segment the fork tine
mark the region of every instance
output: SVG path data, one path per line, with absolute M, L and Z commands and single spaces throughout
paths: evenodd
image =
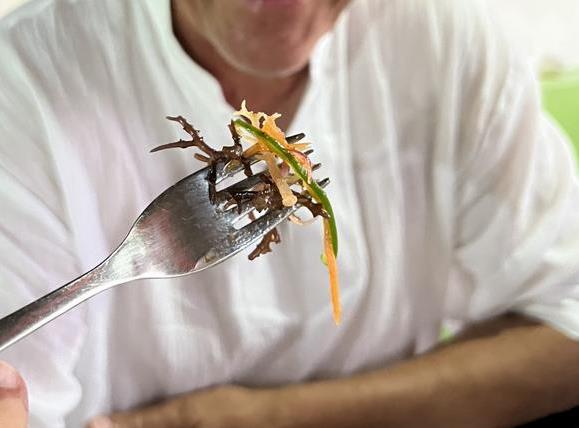
M 249 201 L 246 201 L 237 206 L 235 206 L 231 209 L 226 212 L 229 217 L 229 221 L 234 224 L 243 219 L 246 215 L 255 210 L 255 206 Z
M 298 205 L 268 212 L 256 220 L 241 228 L 238 232 L 242 234 L 252 235 L 267 232 L 274 228 L 288 217 L 300 207 Z M 324 178 L 324 179 L 317 181 L 318 185 L 323 188 L 327 186 L 330 182 L 330 178 Z
M 254 175 L 234 184 L 223 190 L 217 193 L 225 192 L 236 193 L 249 190 L 262 181 L 261 178 L 267 174 L 267 170 L 262 172 Z M 326 177 L 326 178 L 317 181 L 318 185 L 323 188 L 324 188 L 330 183 L 330 179 Z
M 234 164 L 230 163 L 224 164 L 222 163 L 217 165 L 217 170 L 216 185 L 222 181 L 227 178 L 232 176 L 244 170 L 244 166 L 240 163 L 236 163 Z M 249 164 L 253 165 L 260 161 L 260 160 L 253 157 L 249 159 Z
M 304 132 L 290 136 L 286 137 L 286 141 L 290 144 L 293 144 L 298 142 L 304 138 L 305 136 Z
M 294 206 L 278 210 L 270 211 L 237 231 L 238 235 L 257 236 L 262 236 L 284 221 L 292 212 L 296 211 L 298 207 Z
M 232 207 L 226 210 L 225 214 L 229 216 L 228 220 L 232 223 L 236 223 L 249 213 L 255 210 L 255 206 L 249 201 L 245 201 L 238 205 Z M 263 176 L 266 172 L 264 172 L 248 178 L 227 188 L 227 191 L 233 190 L 238 191 L 250 190 L 254 185 L 259 183 L 257 176 Z M 324 189 L 330 182 L 329 178 L 325 178 L 317 181 L 318 185 Z
M 225 179 L 234 175 L 238 173 L 243 170 L 243 165 L 239 164 L 232 167 L 228 164 L 218 164 L 216 171 L 216 184 L 218 184 Z M 254 165 L 261 161 L 255 157 L 251 157 L 249 161 L 250 165 Z M 319 163 L 312 165 L 312 171 L 318 170 L 322 165 Z M 306 151 L 303 153 L 308 156 L 312 154 L 314 150 L 310 149 Z M 264 173 L 259 173 L 241 182 L 239 182 L 240 185 L 245 181 L 253 177 L 262 175 Z M 251 185 L 252 181 L 248 181 L 247 183 L 243 184 L 243 186 L 255 185 L 257 182 Z M 319 183 L 323 188 L 329 183 L 325 183 L 322 185 Z M 242 188 L 237 188 L 236 186 L 235 190 L 245 190 Z M 250 187 L 245 187 L 246 189 Z
M 262 173 L 255 174 L 224 189 L 223 191 L 228 191 L 234 193 L 249 190 L 262 181 L 261 179 L 266 175 L 266 171 L 260 172 Z

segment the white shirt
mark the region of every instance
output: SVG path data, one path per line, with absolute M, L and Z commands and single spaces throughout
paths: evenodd
M 512 309 L 541 319 L 573 337 L 579 339 L 579 194 L 571 152 L 566 143 L 541 114 L 536 85 L 525 63 L 514 56 L 485 15 L 470 2 L 418 0 L 356 0 L 314 51 L 309 87 L 289 132 L 306 131 L 324 165 L 318 176 L 332 177 L 328 191 L 336 211 L 340 241 L 339 257 L 344 315 L 341 327 L 333 325 L 325 267 L 319 262 L 321 226 L 299 227 L 288 224 L 281 227 L 282 243 L 270 254 L 250 263 L 243 254 L 211 270 L 182 279 L 143 281 L 103 293 L 0 355 L 20 369 L 30 386 L 31 427 L 79 427 L 94 415 L 127 409 L 173 394 L 229 382 L 264 386 L 340 376 L 384 366 L 434 346 L 442 323 L 449 318 L 468 324 Z M 168 0 L 37 0 L 3 19 L 0 25 L 0 270 L 0 312 L 5 315 L 93 267 L 115 249 L 141 210 L 160 192 L 200 166 L 188 151 L 148 152 L 151 147 L 180 138 L 181 130 L 163 116 L 184 114 L 216 148 L 230 141 L 226 126 L 233 110 L 225 101 L 217 82 L 184 53 L 172 33 Z

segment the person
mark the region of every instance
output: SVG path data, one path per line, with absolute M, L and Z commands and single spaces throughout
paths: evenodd
M 579 381 L 579 188 L 568 143 L 541 112 L 537 83 L 522 56 L 502 36 L 481 2 L 413 0 L 141 0 L 34 0 L 0 22 L 0 156 L 1 228 L 0 311 L 5 315 L 93 267 L 113 251 L 143 208 L 161 191 L 201 166 L 189 152 L 171 151 L 149 154 L 149 148 L 181 138 L 181 131 L 163 117 L 182 114 L 200 130 L 206 142 L 217 147 L 230 142 L 226 125 L 243 99 L 254 111 L 281 112 L 288 134 L 305 131 L 323 165 L 320 173 L 333 179 L 328 189 L 339 227 L 343 322 L 333 326 L 317 233 L 308 228 L 281 226 L 282 241 L 271 254 L 250 263 L 242 254 L 218 266 L 186 278 L 142 281 L 103 293 L 3 352 L 0 358 L 15 366 L 28 384 L 31 427 L 252 427 L 512 426 L 579 404 Z M 457 338 L 440 345 L 440 328 L 450 323 L 458 327 Z

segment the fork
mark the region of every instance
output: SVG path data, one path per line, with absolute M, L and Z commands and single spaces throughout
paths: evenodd
M 257 241 L 283 221 L 298 208 L 294 207 L 272 210 L 241 228 L 237 227 L 239 221 L 253 210 L 251 203 L 245 203 L 235 209 L 228 209 L 225 198 L 216 198 L 217 203 L 211 203 L 209 196 L 208 168 L 204 168 L 186 177 L 170 187 L 152 201 L 136 220 L 125 239 L 103 262 L 79 277 L 0 320 L 0 352 L 76 306 L 103 291 L 118 285 L 140 279 L 169 278 L 183 276 L 209 268 L 228 259 Z M 219 192 L 218 196 L 228 190 L 249 190 L 261 181 L 262 172 L 244 179 Z M 217 164 L 216 185 L 233 176 L 242 168 L 231 164 Z M 319 182 L 323 187 L 330 181 L 326 179 Z

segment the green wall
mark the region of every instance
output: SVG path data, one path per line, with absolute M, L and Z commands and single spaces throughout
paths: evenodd
M 555 74 L 548 74 L 542 77 L 542 83 L 543 101 L 545 108 L 568 135 L 573 143 L 578 161 L 579 159 L 579 70 Z

